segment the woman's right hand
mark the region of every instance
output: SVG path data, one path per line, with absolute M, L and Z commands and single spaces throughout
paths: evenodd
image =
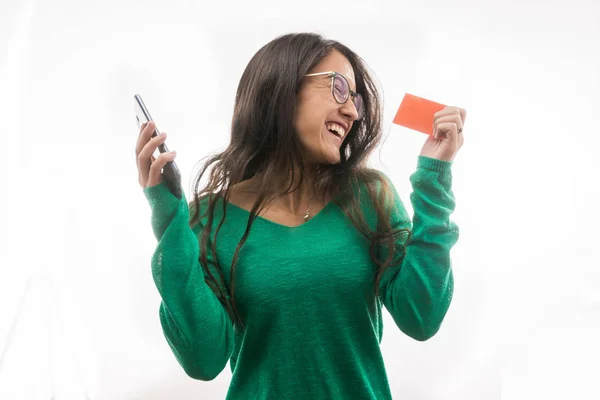
M 152 120 L 147 124 L 142 124 L 135 151 L 136 155 L 138 170 L 138 181 L 142 188 L 146 188 L 160 184 L 163 180 L 161 172 L 166 163 L 175 159 L 176 155 L 176 151 L 161 153 L 156 159 L 153 155 L 159 145 L 165 142 L 166 136 L 164 132 L 154 138 L 152 135 L 155 130 L 155 125 Z

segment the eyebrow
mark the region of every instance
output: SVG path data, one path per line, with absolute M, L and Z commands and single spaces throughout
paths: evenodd
M 307 74 L 304 76 L 325 76 L 330 75 L 333 73 L 337 74 L 341 76 L 348 81 L 348 85 L 349 85 L 351 91 L 357 93 L 357 91 L 352 89 L 350 86 L 349 78 L 345 75 L 339 72 L 332 70 L 331 71 L 327 71 L 315 73 Z M 357 86 L 356 81 L 357 80 L 353 79 L 355 88 L 358 89 Z

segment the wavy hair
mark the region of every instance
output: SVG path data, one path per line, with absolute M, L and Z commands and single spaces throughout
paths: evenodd
M 252 223 L 264 208 L 277 197 L 295 191 L 302 181 L 304 164 L 299 138 L 294 127 L 294 117 L 297 106 L 297 97 L 304 75 L 335 49 L 347 58 L 354 70 L 356 81 L 356 91 L 364 96 L 364 118 L 355 122 L 340 148 L 340 164 L 317 166 L 314 193 L 330 193 L 335 202 L 370 243 L 370 254 L 375 264 L 375 293 L 378 294 L 379 281 L 384 270 L 401 259 L 394 260 L 396 242 L 400 235 L 411 233 L 408 229 L 397 230 L 392 228 L 390 222 L 393 191 L 382 174 L 367 167 L 367 159 L 382 138 L 382 114 L 380 94 L 365 62 L 345 45 L 313 33 L 294 33 L 277 37 L 259 49 L 249 62 L 242 75 L 237 89 L 231 126 L 231 138 L 227 149 L 208 158 L 196 177 L 193 189 L 194 197 L 189 207 L 194 210 L 190 220 L 191 227 L 206 217 L 207 222 L 200 237 L 200 263 L 204 271 L 206 281 L 228 312 L 234 323 L 243 328 L 244 324 L 237 310 L 235 299 L 235 273 L 240 250 L 248 238 Z M 257 198 L 250 212 L 245 232 L 237 246 L 230 270 L 229 285 L 225 284 L 224 275 L 216 254 L 217 238 L 226 216 L 226 206 L 233 186 L 260 173 L 261 178 L 257 183 Z M 377 227 L 371 228 L 362 212 L 359 185 L 364 186 L 377 214 Z M 273 181 L 283 176 L 300 176 L 300 182 L 295 188 L 290 184 L 273 194 Z M 214 222 L 214 211 L 218 200 L 222 198 L 223 216 L 217 227 L 209 249 L 209 238 Z M 210 250 L 216 265 L 216 275 L 209 268 L 207 255 Z M 208 196 L 208 205 L 200 216 L 200 201 Z M 201 186 L 201 180 L 209 172 L 208 184 Z M 381 259 L 381 247 L 387 248 L 386 255 Z

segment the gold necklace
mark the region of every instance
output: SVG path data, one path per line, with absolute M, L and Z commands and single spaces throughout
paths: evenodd
M 303 217 L 305 222 L 307 222 L 310 216 L 310 209 L 312 205 L 312 202 L 316 196 L 316 193 L 315 193 L 309 204 L 309 206 L 306 211 L 304 217 Z
M 309 213 L 310 209 L 310 205 L 308 209 L 307 209 L 305 214 L 304 217 L 303 216 L 305 222 L 307 222 L 310 215 Z

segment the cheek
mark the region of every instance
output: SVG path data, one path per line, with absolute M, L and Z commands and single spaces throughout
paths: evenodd
M 324 125 L 324 120 L 323 111 L 316 107 L 299 107 L 296 119 L 296 129 L 301 140 L 306 145 L 313 144 L 320 140 L 322 136 L 322 129 Z
M 297 132 L 299 136 L 300 141 L 305 149 L 306 150 L 313 151 L 320 147 L 320 143 L 322 142 L 321 133 L 314 125 L 308 121 L 304 120 L 297 125 Z

